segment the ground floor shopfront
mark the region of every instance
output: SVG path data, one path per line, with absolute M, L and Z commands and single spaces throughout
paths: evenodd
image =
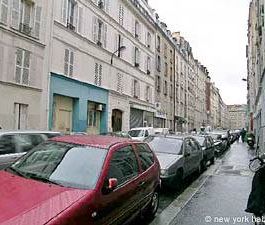
M 85 132 L 91 134 L 107 133 L 108 105 L 108 91 L 102 88 L 64 76 L 52 73 L 50 83 L 49 126 L 50 129 L 65 133 L 78 132 Z
M 154 115 L 155 111 L 152 107 L 139 104 L 130 102 L 130 128 L 141 127 L 153 127 L 154 125 Z

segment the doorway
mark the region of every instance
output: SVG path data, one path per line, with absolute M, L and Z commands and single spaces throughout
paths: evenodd
M 122 131 L 122 111 L 118 109 L 113 109 L 112 112 L 112 130 L 113 132 Z

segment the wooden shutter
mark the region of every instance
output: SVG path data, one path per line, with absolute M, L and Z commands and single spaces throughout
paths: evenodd
M 23 64 L 22 82 L 23 84 L 28 85 L 29 85 L 30 68 L 30 53 L 29 51 L 25 51 L 24 49 L 23 53 L 24 57 Z
M 137 97 L 140 98 L 140 83 L 138 80 L 137 82 L 136 85 L 137 83 L 136 91 Z
M 101 86 L 102 84 L 102 66 L 103 65 L 99 64 L 98 77 L 98 85 Z
M 62 22 L 66 25 L 67 24 L 68 10 L 68 0 L 62 0 Z
M 36 6 L 35 9 L 34 23 L 34 27 L 33 34 L 36 38 L 39 38 L 40 33 L 41 21 L 41 12 L 42 8 L 40 6 Z
M 12 0 L 12 4 L 11 19 L 11 27 L 16 28 L 14 29 L 19 29 L 20 12 L 20 0 Z
M 98 80 L 99 68 L 99 64 L 97 63 L 95 63 L 95 75 L 94 79 L 95 77 L 94 81 L 95 85 L 98 85 Z
M 103 23 L 103 38 L 102 36 L 103 40 L 102 38 L 103 42 L 103 47 L 106 48 L 107 46 L 107 24 L 105 23 Z
M 69 70 L 69 61 L 70 53 L 68 49 L 65 49 L 64 65 L 64 73 L 67 77 L 68 76 Z
M 106 13 L 107 12 L 109 12 L 110 8 L 109 0 L 105 0 L 104 5 Z
M 73 76 L 74 64 L 74 52 L 72 51 L 70 51 L 70 55 L 69 66 L 69 76 L 72 77 Z
M 2 0 L 0 7 L 0 22 L 5 23 L 3 24 L 7 24 L 8 13 L 8 9 L 9 1 L 7 0 Z
M 77 32 L 81 34 L 82 34 L 83 26 L 83 8 L 82 7 L 78 7 L 78 25 Z
M 92 34 L 93 40 L 95 43 L 99 40 L 97 40 L 98 38 L 98 19 L 95 17 L 93 17 L 92 20 Z
M 135 36 L 135 20 L 132 16 L 132 35 Z

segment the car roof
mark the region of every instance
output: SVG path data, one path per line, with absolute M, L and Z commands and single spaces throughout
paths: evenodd
M 60 134 L 60 132 L 53 131 L 49 131 L 45 130 L 47 131 L 35 130 L 0 130 L 0 135 L 9 134 Z
M 134 128 L 129 129 L 131 130 L 144 130 L 155 129 L 152 127 L 136 127 Z
M 81 145 L 85 145 L 94 147 L 107 149 L 113 145 L 119 143 L 135 143 L 140 141 L 133 141 L 132 139 L 120 137 L 113 136 L 93 135 L 67 135 L 65 136 L 60 136 L 49 139 L 53 141 L 54 141 L 67 143 Z
M 148 136 L 150 137 L 154 137 L 167 138 L 176 139 L 180 140 L 184 140 L 184 138 L 188 137 L 186 136 L 173 135 L 169 134 L 155 134 L 153 135 Z

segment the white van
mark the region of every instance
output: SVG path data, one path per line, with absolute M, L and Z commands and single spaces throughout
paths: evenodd
M 133 140 L 137 140 L 142 141 L 147 137 L 151 135 L 154 135 L 155 134 L 154 129 L 153 127 L 139 127 L 135 128 L 132 128 L 128 133 Z

